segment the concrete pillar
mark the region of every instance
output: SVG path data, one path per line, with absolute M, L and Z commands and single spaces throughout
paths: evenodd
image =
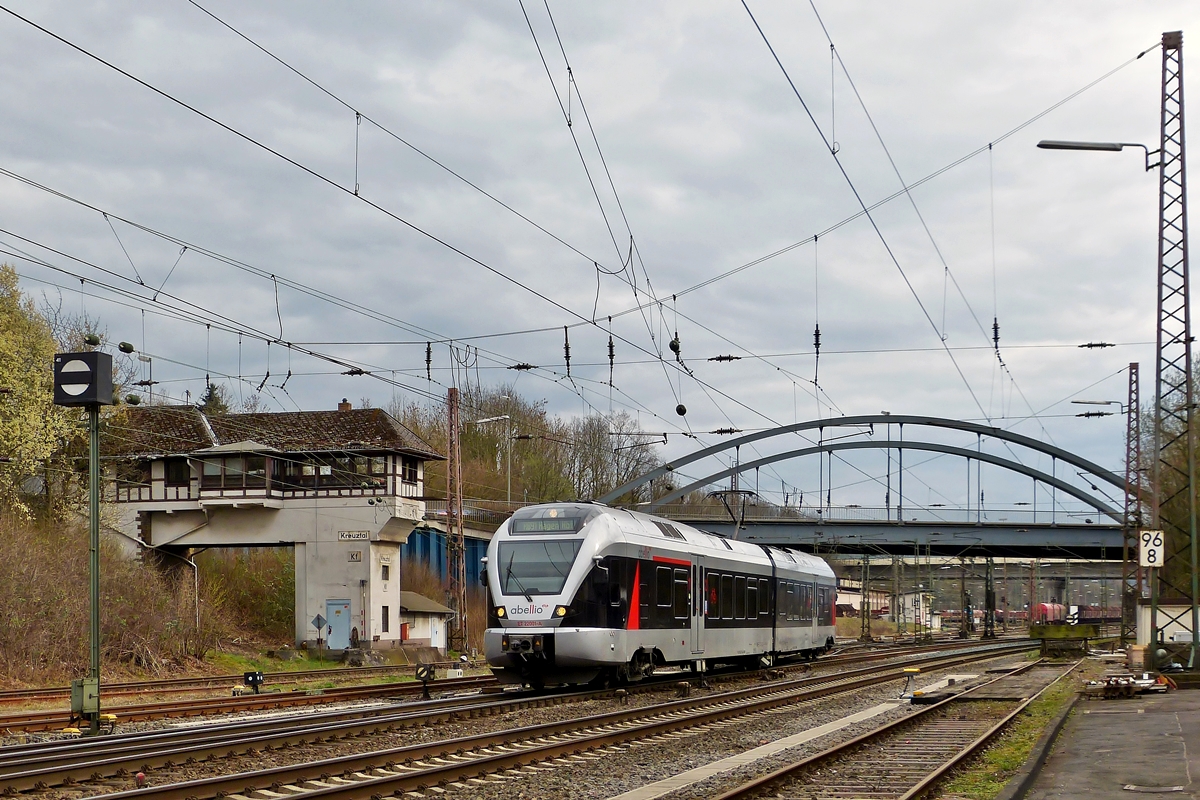
M 315 633 L 315 629 L 311 626 L 311 621 L 318 612 L 308 607 L 307 588 L 307 563 L 306 542 L 297 542 L 294 546 L 294 552 L 295 598 L 294 602 L 295 624 L 295 636 L 297 644 L 306 641 L 309 637 L 310 632 Z

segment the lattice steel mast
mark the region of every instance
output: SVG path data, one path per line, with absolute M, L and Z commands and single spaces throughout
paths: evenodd
M 1135 643 L 1137 636 L 1137 608 L 1142 589 L 1142 574 L 1138 558 L 1138 537 L 1141 526 L 1141 468 L 1139 364 L 1135 362 L 1128 364 L 1128 390 L 1126 414 L 1125 498 L 1124 507 L 1122 593 L 1121 642 L 1124 647 Z
M 1171 624 L 1195 632 L 1200 631 L 1200 612 L 1197 608 L 1197 564 L 1194 430 L 1188 266 L 1182 31 L 1163 33 L 1162 90 L 1160 154 L 1160 197 L 1158 311 L 1159 324 L 1157 340 L 1154 457 L 1152 484 L 1152 527 L 1164 530 L 1165 550 L 1162 566 L 1152 586 L 1151 645 L 1158 648 L 1159 631 Z M 1197 666 L 1197 637 L 1193 634 L 1189 649 L 1188 667 Z

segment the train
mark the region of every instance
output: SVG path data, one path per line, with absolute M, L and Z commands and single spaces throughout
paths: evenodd
M 1122 611 L 1120 606 L 1111 606 L 1107 607 L 1094 605 L 1067 606 L 1056 603 L 1042 603 L 1034 605 L 1033 622 L 1039 624 L 1074 624 L 1084 622 L 1090 623 L 1119 622 L 1122 618 Z
M 1106 607 L 1095 605 L 1068 606 L 1057 603 L 1038 603 L 1033 606 L 1032 617 L 1033 624 L 1065 624 L 1119 622 L 1121 618 L 1121 606 Z M 996 623 L 1026 624 L 1031 614 L 1023 609 L 996 609 Z M 948 609 L 940 611 L 942 626 L 954 628 L 960 624 L 960 611 L 956 609 Z M 977 608 L 972 611 L 972 617 L 976 625 L 982 624 L 985 611 Z
M 683 524 L 638 512 L 583 502 L 541 504 L 520 509 L 499 527 L 488 546 L 482 580 L 487 589 L 488 623 L 483 640 L 487 662 L 501 683 L 541 687 L 558 685 L 638 681 L 669 665 L 700 673 L 720 663 L 768 667 L 783 657 L 815 658 L 835 645 L 836 581 L 833 570 L 819 557 L 717 536 Z

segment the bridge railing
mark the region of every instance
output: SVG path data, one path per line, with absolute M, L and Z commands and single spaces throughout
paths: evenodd
M 1059 510 L 1053 513 L 1048 509 L 1033 510 L 1025 507 L 1009 507 L 985 508 L 981 511 L 963 508 L 934 507 L 930 508 L 902 508 L 904 522 L 938 523 L 962 525 L 975 523 L 1048 524 L 1053 521 L 1076 524 L 1080 523 L 1111 524 L 1111 519 L 1100 517 L 1095 511 L 1079 512 Z M 746 523 L 795 520 L 803 523 L 855 521 L 897 522 L 900 512 L 896 508 L 874 507 L 851 505 L 820 509 L 814 508 L 789 508 L 765 505 L 747 505 L 744 512 Z M 654 513 L 667 518 L 691 521 L 731 522 L 730 513 L 722 506 L 686 504 L 670 504 L 658 508 Z M 733 511 L 740 519 L 743 513 L 741 508 L 733 504 Z
M 1111 520 L 1092 511 L 1055 511 L 1018 506 L 977 509 L 938 507 L 902 509 L 904 522 L 937 523 L 969 525 L 979 522 L 986 524 L 1048 524 L 1053 521 L 1065 524 L 1111 524 Z M 898 522 L 898 510 L 894 508 L 848 505 L 819 509 L 811 507 L 798 508 L 767 505 L 746 505 L 744 517 L 746 523 L 793 521 L 810 524 L 824 521 L 835 522 Z M 465 498 L 463 502 L 464 522 L 497 527 L 518 509 L 530 503 Z M 732 521 L 729 513 L 723 506 L 708 504 L 668 504 L 654 511 L 657 516 L 699 523 L 727 523 Z M 445 519 L 446 504 L 445 500 L 426 500 L 426 516 L 433 519 Z M 743 510 L 734 504 L 734 511 L 741 520 Z

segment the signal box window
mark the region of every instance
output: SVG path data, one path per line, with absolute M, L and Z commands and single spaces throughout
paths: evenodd
M 166 485 L 176 487 L 189 485 L 191 478 L 191 471 L 187 459 L 181 458 L 176 459 L 168 459 L 165 463 L 165 481 Z
M 401 472 L 401 478 L 404 483 L 417 484 L 417 462 L 414 458 L 402 457 Z

